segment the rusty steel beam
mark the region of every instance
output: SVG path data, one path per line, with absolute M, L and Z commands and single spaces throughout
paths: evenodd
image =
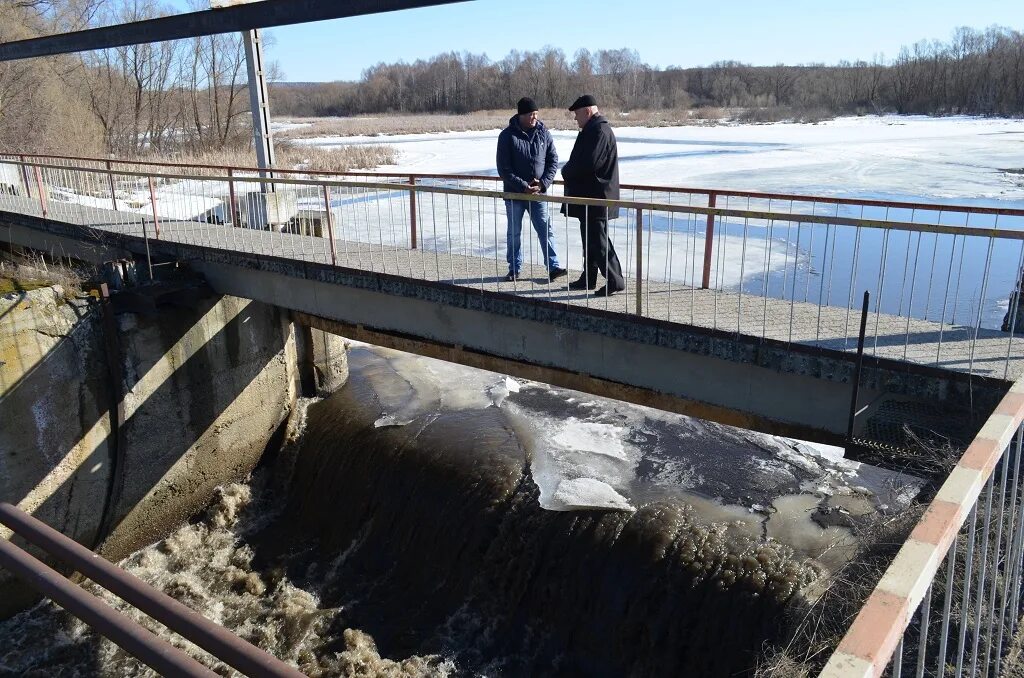
M 0 61 L 6 61 L 110 48 L 128 45 L 156 42 L 288 25 L 464 2 L 470 0 L 348 0 L 344 2 L 321 0 L 266 0 L 260 2 L 175 15 L 153 19 L 4 43 L 0 43 Z
M 238 637 L 177 601 L 116 566 L 57 531 L 9 503 L 0 503 L 0 522 L 30 542 L 73 567 L 78 571 L 200 647 L 248 676 L 294 678 L 302 678 L 301 672 Z
M 58 573 L 5 539 L 0 538 L 0 565 L 61 606 L 132 655 L 162 675 L 171 676 L 193 676 L 207 678 L 216 678 L 217 674 L 116 610 L 110 607 L 86 591 L 75 585 Z

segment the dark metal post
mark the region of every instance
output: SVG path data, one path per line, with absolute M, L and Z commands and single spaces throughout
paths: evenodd
M 116 195 L 111 163 L 109 159 L 106 162 L 106 167 L 112 203 L 113 210 L 118 211 L 116 200 Z
M 40 168 L 38 166 L 34 166 L 34 172 L 41 209 L 43 218 L 46 218 L 48 214 L 47 205 L 47 200 L 45 192 Z
M 333 267 L 337 265 L 336 249 L 333 231 L 333 218 L 331 208 L 329 186 L 325 185 L 323 186 L 325 206 L 325 220 L 327 228 L 327 234 L 330 243 L 331 261 Z
M 21 167 L 22 178 L 25 186 L 26 192 L 27 197 L 31 198 L 32 197 L 31 193 L 30 182 L 27 170 L 27 166 L 23 163 Z M 22 163 L 26 162 L 26 159 L 24 155 L 20 155 L 19 158 Z
M 229 197 L 230 203 L 229 208 L 231 212 L 230 216 L 231 224 L 234 226 L 239 226 L 241 221 L 237 205 L 234 179 L 233 168 L 228 168 L 229 186 Z
M 853 382 L 853 386 L 851 399 L 847 433 L 847 445 L 852 444 L 855 419 L 858 413 L 857 411 L 859 391 L 863 362 L 863 354 L 869 305 L 869 292 L 865 289 L 863 301 L 859 336 L 858 338 L 857 357 Z
M 0 539 L 0 565 L 55 602 L 160 674 L 170 676 L 199 676 L 214 678 L 218 675 L 139 625 L 66 579 L 58 573 L 5 539 Z
M 410 223 L 411 249 L 417 249 L 417 228 L 416 205 L 416 192 L 411 189 L 410 192 Z M 415 176 L 410 176 L 410 186 L 416 186 L 416 180 Z
M 709 289 L 710 285 L 710 278 L 713 249 L 714 227 L 714 214 L 707 214 L 703 268 L 701 289 Z M 708 207 L 713 209 L 716 205 L 716 192 L 709 192 Z
M 160 239 L 160 227 L 158 217 L 156 199 L 153 179 L 150 175 L 148 178 L 149 189 L 151 201 L 151 205 L 156 239 Z
M 637 207 L 636 214 L 636 294 L 635 300 L 636 304 L 635 308 L 636 315 L 642 315 L 642 291 L 643 285 L 642 281 L 643 269 L 642 255 L 643 231 L 643 224 L 642 209 Z

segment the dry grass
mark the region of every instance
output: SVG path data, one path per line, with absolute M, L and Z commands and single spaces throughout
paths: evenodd
M 916 499 L 907 507 L 875 523 L 855 524 L 852 529 L 862 547 L 861 552 L 830 578 L 826 590 L 813 603 L 793 606 L 787 613 L 784 623 L 788 630 L 788 640 L 784 645 L 766 647 L 754 672 L 754 678 L 785 678 L 818 675 L 866 600 L 920 518 L 935 492 L 963 453 L 950 445 L 936 446 L 906 432 L 913 442 L 910 449 L 901 453 L 899 460 L 886 456 L 858 455 L 857 460 L 922 477 L 927 482 Z M 939 571 L 935 590 L 942 590 L 941 581 L 945 571 Z M 966 552 L 965 540 L 960 540 L 959 548 Z
M 300 169 L 327 172 L 340 172 L 363 169 L 371 169 L 384 165 L 394 165 L 398 163 L 398 153 L 392 146 L 380 145 L 363 145 L 328 148 L 294 145 L 288 145 L 278 150 L 278 165 Z
M 67 300 L 83 295 L 83 285 L 88 276 L 81 270 L 68 263 L 64 263 L 50 259 L 41 254 L 35 255 L 26 254 L 16 255 L 5 254 L 0 260 L 0 293 L 27 291 L 44 287 L 59 286 Z
M 314 171 L 337 172 L 374 168 L 383 165 L 397 164 L 398 153 L 393 147 L 381 145 L 346 146 L 327 149 L 294 144 L 284 141 L 276 145 L 276 167 L 283 169 L 304 169 Z M 254 168 L 257 164 L 254 152 L 250 149 L 222 149 L 224 150 L 184 154 L 154 154 L 130 158 L 139 162 L 139 166 L 119 165 L 120 169 L 143 171 L 152 171 L 152 166 L 146 166 L 145 162 L 170 162 L 190 165 L 189 173 L 210 176 L 220 175 L 225 172 L 218 167 Z M 215 169 L 200 171 L 200 167 L 210 167 Z
M 388 135 L 500 130 L 506 126 L 513 112 L 491 110 L 458 115 L 424 114 L 384 114 L 377 116 L 342 117 L 332 118 L 294 118 L 277 121 L 301 124 L 301 126 L 275 132 L 276 137 L 283 139 L 302 139 L 341 136 L 384 136 Z M 730 117 L 730 111 L 719 108 L 699 108 L 695 109 L 675 109 L 622 111 L 613 109 L 603 110 L 603 114 L 615 125 L 653 127 L 722 123 Z M 549 129 L 573 131 L 577 129 L 575 120 L 566 109 L 542 109 L 538 115 Z

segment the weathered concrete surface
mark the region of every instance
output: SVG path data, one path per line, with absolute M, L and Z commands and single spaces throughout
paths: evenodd
M 855 369 L 850 312 L 844 307 L 822 307 L 709 290 L 681 290 L 654 283 L 644 288 L 644 317 L 630 315 L 632 291 L 601 304 L 586 295 L 527 280 L 511 285 L 501 283 L 493 259 L 338 240 L 330 248 L 324 239 L 191 223 L 162 222 L 161 240 L 143 241 L 140 225 L 111 224 L 109 211 L 82 207 L 66 217 L 77 224 L 95 224 L 88 232 L 89 241 L 169 261 L 187 262 L 205 275 L 218 292 L 244 296 L 370 331 L 442 346 L 455 360 L 476 354 L 558 374 L 584 376 L 556 382 L 563 386 L 743 426 L 838 444 L 845 439 L 852 377 Z M 1024 338 L 884 315 L 876 317 L 861 383 L 862 402 L 905 397 L 971 413 L 970 430 L 939 433 L 968 439 L 1024 367 L 1018 357 Z M 14 225 L 10 237 L 19 243 L 25 228 L 51 239 L 49 247 L 65 247 L 64 240 L 81 239 L 83 226 L 36 218 L 32 202 L 19 198 L 5 201 L 4 222 Z M 787 397 L 795 391 L 805 395 L 801 400 Z M 506 371 L 504 365 L 476 365 Z
M 110 395 L 99 315 L 84 301 L 67 302 L 60 290 L 46 287 L 30 291 L 17 291 L 0 296 L 0 489 L 0 500 L 15 504 L 89 547 L 95 546 L 112 477 L 111 421 L 108 415 Z M 0 617 L 31 600 L 31 592 L 0 570 Z M 0 526 L 0 537 L 6 538 L 10 532 Z
M 182 522 L 208 503 L 216 486 L 247 474 L 255 465 L 297 395 L 294 336 L 286 312 L 235 297 L 214 297 L 201 302 L 196 309 L 169 309 L 150 317 L 126 313 L 118 317 L 118 334 L 122 340 L 124 397 L 124 449 L 120 457 L 123 470 L 115 481 L 111 524 L 117 525 L 104 542 L 101 553 L 112 560 L 120 559 L 135 549 L 163 537 L 170 528 Z
M 152 314 L 123 313 L 114 319 L 113 366 L 108 363 L 100 304 L 79 300 L 68 303 L 50 287 L 7 296 L 0 303 L 0 499 L 14 503 L 93 549 L 102 537 L 101 554 L 116 561 L 141 546 L 157 540 L 208 504 L 216 486 L 244 477 L 255 465 L 290 412 L 298 394 L 297 332 L 286 311 L 236 297 L 210 296 L 185 307 L 160 307 Z M 312 347 L 323 390 L 343 384 L 347 371 L 342 340 L 315 332 Z M 0 575 L 0 617 L 26 602 L 7 593 L 24 588 Z

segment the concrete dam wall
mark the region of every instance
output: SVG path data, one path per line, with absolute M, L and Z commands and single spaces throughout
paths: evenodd
M 96 298 L 66 298 L 61 288 L 14 289 L 0 298 L 0 501 L 11 502 L 113 561 L 159 539 L 207 505 L 217 486 L 247 476 L 289 415 L 301 387 L 297 366 L 310 338 L 295 330 L 285 311 L 236 297 L 213 295 L 197 281 L 127 293 L 107 310 Z M 32 599 L 25 588 L 0 572 L 0 615 L 7 616 Z M 344 351 L 334 353 L 342 362 L 320 372 L 344 379 Z

